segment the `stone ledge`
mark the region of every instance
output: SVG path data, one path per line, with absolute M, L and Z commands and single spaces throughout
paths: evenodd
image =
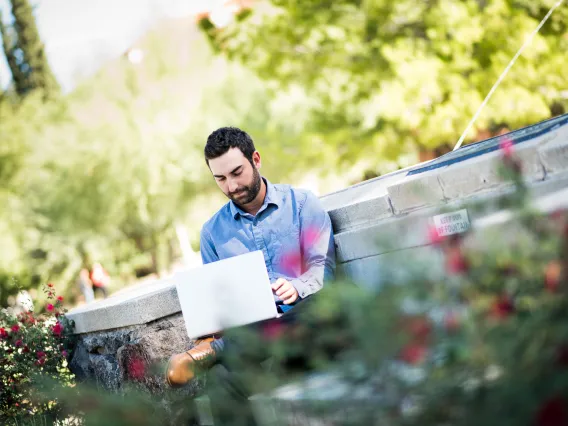
M 450 201 L 442 206 L 430 207 L 415 211 L 402 216 L 388 218 L 365 228 L 351 230 L 335 235 L 338 262 L 343 263 L 355 260 L 425 245 L 429 244 L 428 229 L 432 222 L 432 217 L 443 212 L 460 210 L 467 207 L 470 222 L 486 217 L 499 210 L 498 200 L 506 194 L 510 194 L 513 189 L 510 185 L 494 192 L 476 194 L 457 200 Z M 536 182 L 528 187 L 536 205 L 540 204 L 542 197 L 568 187 L 568 172 L 564 175 L 557 175 L 555 179 L 540 182 Z M 482 203 L 482 208 L 475 208 L 479 203 Z
M 160 282 L 156 283 L 156 287 L 145 287 L 140 294 L 135 290 L 97 302 L 91 305 L 85 305 L 70 311 L 66 316 L 75 322 L 75 332 L 79 334 L 102 330 L 109 330 L 136 325 L 145 324 L 160 318 L 177 313 L 181 311 L 175 285 L 171 280 L 166 279 Z
M 416 175 L 412 179 L 404 180 L 387 188 L 390 200 L 396 214 L 412 211 L 421 208 L 436 205 L 446 201 L 462 198 L 484 191 L 491 191 L 508 185 L 499 174 L 502 163 L 502 154 L 498 151 L 491 151 L 477 157 L 462 161 Z M 555 171 L 568 170 L 568 125 L 559 130 L 544 134 L 536 138 L 514 145 L 514 155 L 520 162 L 524 179 L 529 182 L 544 180 L 546 176 L 545 170 L 546 166 L 541 159 L 541 155 L 547 155 L 548 168 Z M 563 153 L 564 157 L 557 155 L 558 152 Z

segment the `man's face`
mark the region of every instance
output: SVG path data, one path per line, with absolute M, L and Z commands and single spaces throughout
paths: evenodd
M 253 166 L 238 148 L 231 148 L 227 153 L 217 158 L 209 160 L 209 166 L 219 187 L 228 198 L 234 201 L 238 205 L 243 206 L 254 200 L 258 194 L 261 188 L 261 178 L 258 169 L 260 166 L 260 156 L 257 151 L 253 155 Z

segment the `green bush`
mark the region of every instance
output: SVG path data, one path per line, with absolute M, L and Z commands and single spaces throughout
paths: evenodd
M 60 409 L 57 399 L 51 397 L 53 390 L 61 386 L 68 387 L 74 385 L 73 377 L 68 368 L 68 361 L 73 341 L 71 337 L 71 325 L 64 315 L 65 311 L 62 306 L 63 298 L 56 295 L 53 284 L 47 284 L 44 289 L 48 302 L 44 309 L 39 313 L 33 311 L 33 307 L 26 307 L 18 314 L 3 309 L 0 313 L 0 384 L 1 388 L 0 405 L 0 420 L 3 425 L 10 420 L 21 422 L 34 417 L 56 418 Z

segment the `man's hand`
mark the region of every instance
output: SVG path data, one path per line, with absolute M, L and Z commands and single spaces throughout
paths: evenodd
M 283 278 L 279 278 L 273 285 L 272 283 L 272 289 L 279 298 L 287 305 L 294 303 L 298 298 L 298 292 L 294 286 L 290 282 Z

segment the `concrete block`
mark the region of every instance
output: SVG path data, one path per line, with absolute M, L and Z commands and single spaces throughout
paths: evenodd
M 387 187 L 405 179 L 408 170 L 399 170 L 399 171 L 383 176 L 366 181 L 338 191 L 324 195 L 320 199 L 325 209 L 330 211 L 360 202 L 382 197 L 387 194 Z
M 500 208 L 499 199 L 512 193 L 513 187 L 503 187 L 493 191 L 476 193 L 470 196 L 450 201 L 440 207 L 430 207 L 411 212 L 406 215 L 380 219 L 366 226 L 340 233 L 335 235 L 338 262 L 347 262 L 358 259 L 430 244 L 428 230 L 433 223 L 433 217 L 439 214 L 453 212 L 463 209 L 467 210 L 469 219 L 472 224 L 489 216 L 496 214 Z M 552 203 L 561 203 L 556 198 L 568 188 L 568 173 L 561 175 L 555 175 L 555 179 L 533 182 L 528 187 L 536 209 Z
M 348 262 L 355 259 L 359 259 L 427 244 L 428 240 L 428 229 L 433 211 L 429 210 L 428 212 L 416 212 L 401 218 L 394 218 L 374 224 L 374 225 L 342 233 L 335 236 L 337 258 L 339 262 Z
M 547 173 L 552 174 L 568 172 L 568 127 L 565 126 L 557 131 L 556 136 L 554 139 L 543 145 L 538 149 L 539 154 L 545 169 Z
M 439 180 L 437 171 L 432 171 L 417 175 L 404 181 L 389 186 L 387 190 L 395 214 L 411 211 L 420 208 L 439 204 L 445 201 L 445 197 Z
M 444 259 L 440 250 L 431 246 L 424 246 L 402 250 L 350 261 L 341 265 L 342 271 L 352 280 L 363 287 L 373 289 L 379 289 L 386 284 L 404 284 L 417 277 L 421 277 L 425 279 L 436 279 L 444 277 Z
M 501 152 L 497 151 L 463 162 L 457 163 L 441 170 L 439 177 L 444 193 L 448 200 L 467 197 L 478 192 L 490 190 L 497 188 L 511 185 L 511 183 L 503 179 L 500 173 L 503 161 Z M 515 151 L 515 155 L 520 161 L 523 175 L 528 182 L 534 181 L 543 180 L 545 176 L 544 168 L 539 157 L 536 146 L 528 146 Z
M 387 196 L 383 195 L 381 197 L 359 202 L 332 210 L 328 211 L 333 225 L 334 233 L 344 232 L 347 230 L 357 228 L 371 224 L 376 221 L 392 216 L 393 212 Z

